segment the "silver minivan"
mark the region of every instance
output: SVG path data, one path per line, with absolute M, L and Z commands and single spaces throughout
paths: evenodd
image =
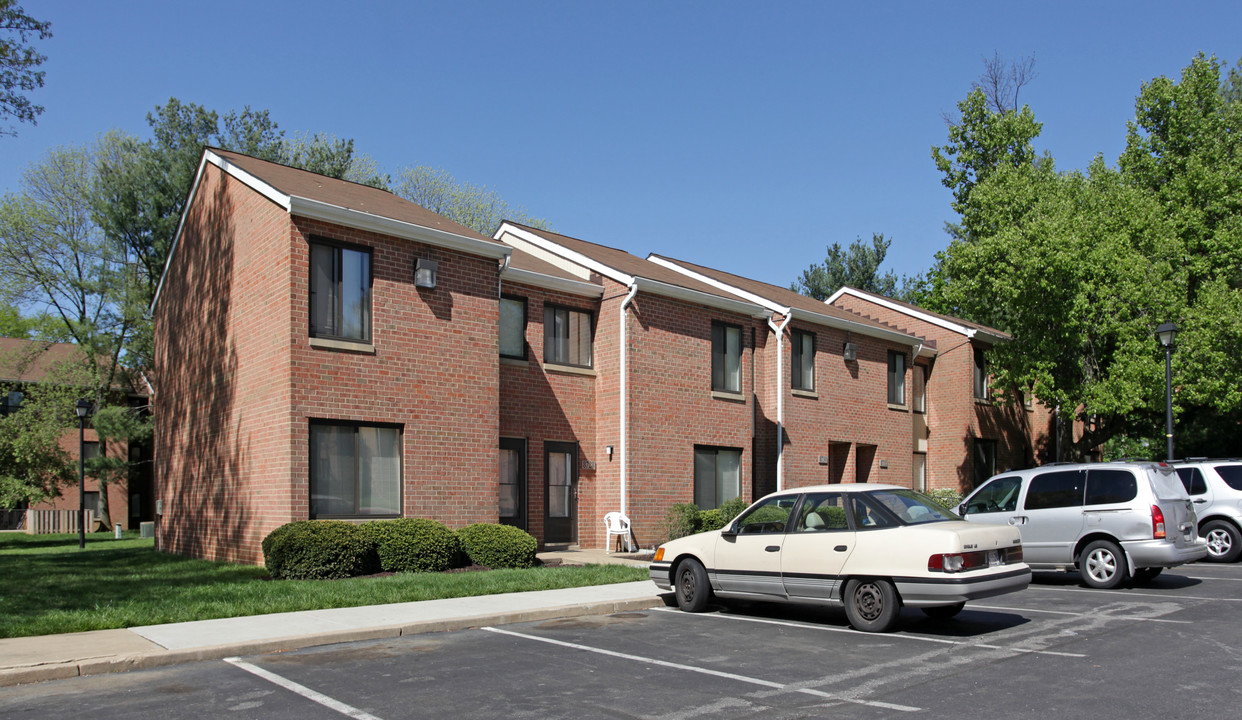
M 1034 570 L 1078 570 L 1087 586 L 1112 589 L 1130 580 L 1148 582 L 1164 569 L 1199 560 L 1207 554 L 1206 542 L 1198 537 L 1196 516 L 1192 503 L 1173 468 L 1163 463 L 1112 462 L 1108 463 L 1058 464 L 1001 474 L 988 480 L 964 500 L 957 511 L 967 521 L 1018 526 L 1021 532 L 1025 562 Z

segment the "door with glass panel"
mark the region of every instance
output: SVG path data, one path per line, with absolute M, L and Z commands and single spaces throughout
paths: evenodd
M 571 543 L 576 541 L 577 489 L 577 447 L 576 443 L 546 442 L 545 447 L 545 543 Z
M 527 529 L 526 494 L 526 440 L 521 438 L 501 438 L 500 443 L 499 474 L 499 523 L 515 526 L 524 530 Z

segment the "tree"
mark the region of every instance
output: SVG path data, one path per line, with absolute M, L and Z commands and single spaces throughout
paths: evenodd
M 1008 111 L 1018 112 L 1021 106 L 1018 101 L 1021 89 L 1037 78 L 1038 74 L 1034 69 L 1035 57 L 1024 57 L 1006 62 L 999 52 L 995 52 L 991 59 L 984 59 L 985 70 L 973 87 L 983 90 L 991 111 L 999 114 Z
M 77 478 L 75 459 L 61 448 L 60 441 L 65 431 L 74 425 L 73 400 L 68 398 L 65 386 L 49 385 L 28 393 L 17 411 L 0 418 L 0 507 L 7 508 L 21 507 L 22 503 L 32 504 L 48 500 L 59 495 L 61 487 Z
M 870 245 L 857 237 L 846 250 L 838 242 L 827 247 L 827 256 L 822 264 L 815 264 L 803 271 L 800 277 L 791 285 L 790 289 L 821 301 L 825 300 L 844 285 L 893 298 L 897 291 L 897 276 L 891 271 L 881 274 L 878 269 L 885 259 L 891 241 L 879 233 L 874 233 Z
M 392 190 L 395 194 L 451 219 L 489 237 L 494 233 L 503 220 L 510 220 L 545 230 L 548 226 L 547 221 L 528 216 L 524 208 L 512 208 L 495 191 L 465 182 L 459 182 L 445 170 L 423 166 L 401 169 Z
M 11 117 L 21 122 L 37 123 L 37 116 L 44 111 L 43 107 L 32 103 L 26 94 L 44 86 L 45 71 L 37 70 L 47 58 L 29 44 L 32 37 L 42 41 L 51 37 L 50 23 L 35 20 L 25 13 L 15 0 L 0 0 L 0 117 Z M 16 135 L 16 129 L 0 130 L 0 135 Z

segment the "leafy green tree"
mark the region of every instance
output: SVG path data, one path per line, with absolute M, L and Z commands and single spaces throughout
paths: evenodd
M 25 13 L 15 0 L 0 0 L 0 117 L 10 117 L 22 122 L 37 124 L 37 117 L 45 110 L 42 106 L 32 103 L 26 94 L 44 86 L 45 72 L 37 69 L 47 60 L 46 56 L 40 53 L 29 43 L 31 39 L 45 40 L 52 36 L 50 23 L 37 21 Z M 16 135 L 16 129 L 0 130 L 0 135 Z
M 23 502 L 33 504 L 45 501 L 58 496 L 62 487 L 77 478 L 76 457 L 72 457 L 59 445 L 64 432 L 75 424 L 72 399 L 63 396 L 71 395 L 64 386 L 45 386 L 29 391 L 18 410 L 0 418 L 0 508 L 18 508 Z
M 823 263 L 815 264 L 803 271 L 800 277 L 791 285 L 790 289 L 822 301 L 826 299 L 844 285 L 890 297 L 896 294 L 898 283 L 897 276 L 891 271 L 880 274 L 879 269 L 885 259 L 891 241 L 880 233 L 874 233 L 870 244 L 865 243 L 861 238 L 856 238 L 846 250 L 838 242 L 827 247 L 827 254 Z
M 406 168 L 398 173 L 392 189 L 395 194 L 451 219 L 489 237 L 494 233 L 503 220 L 511 220 L 533 227 L 544 229 L 548 227 L 547 220 L 529 217 L 524 208 L 511 206 L 501 198 L 496 191 L 457 180 L 445 170 L 421 166 Z

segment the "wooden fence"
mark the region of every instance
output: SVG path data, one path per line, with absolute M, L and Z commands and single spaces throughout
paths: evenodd
M 0 529 L 24 530 L 29 534 L 72 533 L 78 531 L 78 510 L 42 510 L 24 509 L 22 510 L 0 510 Z M 87 531 L 92 531 L 95 525 L 95 510 L 86 509 L 85 514 Z

